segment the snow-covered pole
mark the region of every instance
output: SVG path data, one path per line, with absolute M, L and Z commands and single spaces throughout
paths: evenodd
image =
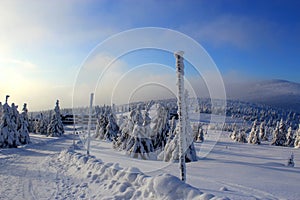
M 181 174 L 181 179 L 184 183 L 186 180 L 186 169 L 185 158 L 186 140 L 185 129 L 186 131 L 185 125 L 186 127 L 185 116 L 185 99 L 184 90 L 185 92 L 184 85 L 184 74 L 183 51 L 179 51 L 174 53 L 176 60 L 177 80 L 177 102 L 178 106 L 179 124 L 179 162 Z
M 89 114 L 88 127 L 88 131 L 87 146 L 87 155 L 90 155 L 90 136 L 91 124 L 92 110 L 93 102 L 93 98 L 94 94 L 92 93 L 91 92 L 90 99 Z

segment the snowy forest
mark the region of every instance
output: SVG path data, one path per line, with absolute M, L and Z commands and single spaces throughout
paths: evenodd
M 113 150 L 126 151 L 130 156 L 143 159 L 155 159 L 160 158 L 168 161 L 172 158 L 167 159 L 160 153 L 170 148 L 171 142 L 176 135 L 178 120 L 176 99 L 168 99 L 164 100 L 132 103 L 127 105 L 112 105 L 94 106 L 92 115 L 93 121 L 92 127 L 93 131 L 93 138 L 97 140 L 104 140 L 112 143 Z M 229 137 L 236 142 L 255 144 L 261 144 L 261 142 L 270 143 L 270 145 L 282 146 L 299 148 L 299 128 L 300 114 L 292 111 L 287 111 L 264 105 L 243 102 L 232 100 L 227 101 L 226 116 L 227 116 L 225 124 L 216 124 L 207 122 L 201 119 L 201 115 L 209 115 L 216 111 L 211 111 L 211 103 L 209 99 L 189 99 L 189 103 L 188 107 L 191 114 L 198 114 L 199 121 L 190 123 L 189 137 L 195 142 L 202 142 L 207 134 L 208 130 L 218 130 L 229 132 Z M 18 112 L 17 107 L 13 102 L 10 107 L 7 102 L 3 105 L 1 104 L 1 134 L 2 147 L 15 147 L 21 144 L 25 144 L 29 143 L 29 132 L 35 134 L 57 137 L 62 136 L 64 132 L 64 126 L 75 123 L 80 126 L 76 129 L 76 133 L 84 134 L 84 128 L 88 121 L 84 121 L 88 108 L 64 109 L 60 110 L 59 105 L 59 101 L 57 101 L 54 110 L 28 113 L 25 103 L 21 113 Z M 73 116 L 72 111 L 76 113 L 82 113 Z M 69 122 L 66 116 L 69 116 Z

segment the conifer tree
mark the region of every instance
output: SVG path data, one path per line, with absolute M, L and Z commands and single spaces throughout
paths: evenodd
M 119 131 L 119 127 L 116 121 L 116 118 L 111 108 L 112 107 L 106 106 L 102 107 L 98 107 L 96 112 L 98 116 L 97 119 L 96 131 L 95 138 L 102 139 L 109 141 L 112 141 L 116 139 Z
M 131 118 L 133 119 L 134 123 L 133 129 L 130 135 L 129 136 L 128 141 L 126 147 L 127 154 L 134 158 L 139 158 L 148 160 L 149 159 L 156 159 L 156 156 L 154 152 L 154 148 L 150 136 L 150 131 L 147 131 L 150 129 L 150 125 L 151 119 L 150 121 L 149 115 L 147 111 L 146 110 L 144 114 L 141 113 L 141 108 L 140 106 L 134 110 L 136 111 L 131 113 Z
M 111 141 L 114 141 L 112 140 L 116 139 L 119 129 L 119 127 L 116 122 L 116 120 L 113 114 L 114 113 L 110 113 L 108 117 L 107 118 L 108 124 L 107 122 L 106 130 L 105 134 L 104 139 Z
M 295 163 L 294 162 L 294 157 L 293 152 L 288 160 L 287 166 L 290 167 L 294 167 Z
M 56 105 L 54 109 L 54 113 L 51 120 L 50 124 L 48 126 L 47 132 L 47 136 L 58 137 L 62 136 L 64 133 L 64 127 L 61 118 L 61 116 L 59 104 L 59 100 L 57 100 L 56 103 Z
M 248 138 L 248 143 L 253 144 L 260 144 L 259 133 L 257 127 L 257 120 L 255 120 L 252 127 L 251 131 Z
M 9 146 L 14 147 L 16 147 L 20 145 L 20 134 L 18 130 L 20 126 L 20 121 L 19 117 L 18 106 L 16 106 L 13 102 L 9 110 L 10 111 L 11 129 L 11 133 L 9 138 L 11 138 L 12 139 L 8 141 L 13 141 L 13 144 Z
M 151 125 L 152 127 L 151 136 L 154 148 L 157 151 L 162 151 L 164 148 L 167 141 L 167 135 L 169 131 L 170 127 L 169 122 L 169 113 L 167 108 L 161 104 L 157 104 L 156 107 L 156 112 L 155 116 L 153 116 Z
M 120 125 L 119 131 L 117 139 L 113 141 L 113 148 L 119 150 L 125 150 L 127 146 L 128 141 L 133 130 L 134 124 L 132 118 L 128 118 L 127 115 L 124 119 L 123 123 L 121 124 Z
M 263 121 L 260 125 L 259 134 L 259 138 L 260 136 L 261 141 L 268 141 L 268 138 L 266 132 L 265 125 L 265 121 Z
M 236 124 L 232 125 L 235 127 L 233 127 L 233 131 L 230 135 L 230 138 L 235 141 L 237 140 L 238 135 L 237 131 Z
M 274 132 L 273 140 L 271 144 L 273 145 L 280 146 L 284 146 L 284 145 L 286 142 L 286 130 L 285 125 L 283 121 L 283 120 L 282 118 L 279 124 L 278 122 Z
M 19 139 L 15 136 L 17 136 L 16 131 L 16 126 L 11 118 L 12 118 L 12 113 L 11 108 L 8 104 L 8 102 L 9 94 L 8 96 L 7 94 L 5 103 L 2 107 L 3 110 L 1 123 L 0 126 L 0 147 L 4 148 L 9 147 L 17 147 L 19 144 Z
M 295 135 L 296 135 L 294 145 L 295 148 L 300 148 L 300 125 L 299 123 L 298 128 Z
M 236 139 L 237 142 L 246 143 L 247 143 L 247 136 L 244 130 L 240 130 Z
M 295 139 L 294 136 L 292 128 L 292 127 L 291 125 L 288 129 L 288 130 L 286 138 L 287 139 L 285 145 L 286 146 L 290 147 L 294 146 Z
M 28 121 L 29 121 L 28 118 L 28 114 L 27 105 L 25 102 L 22 110 L 22 113 L 20 115 L 20 120 L 19 139 L 21 144 L 28 144 L 30 141 L 29 133 L 28 128 L 28 124 L 29 126 Z
M 36 133 L 38 133 L 42 135 L 47 135 L 48 123 L 47 119 L 44 117 L 43 113 L 40 113 L 40 117 L 38 122 L 35 124 L 37 124 L 36 129 Z

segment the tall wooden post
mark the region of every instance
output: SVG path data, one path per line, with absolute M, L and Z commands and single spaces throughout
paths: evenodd
M 186 180 L 186 170 L 185 157 L 186 151 L 185 153 L 186 147 L 186 135 L 185 131 L 186 129 L 185 112 L 185 99 L 184 90 L 185 92 L 184 85 L 184 74 L 183 51 L 179 51 L 174 53 L 176 60 L 177 81 L 177 102 L 178 106 L 179 124 L 179 162 L 181 174 L 181 180 L 185 182 Z

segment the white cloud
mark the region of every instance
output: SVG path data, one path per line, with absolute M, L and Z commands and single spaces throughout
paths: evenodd
M 19 69 L 32 70 L 37 69 L 37 65 L 27 60 L 21 60 L 10 58 L 0 58 L 0 67 L 4 67 L 3 70 L 9 66 L 10 66 L 18 67 L 18 71 Z

